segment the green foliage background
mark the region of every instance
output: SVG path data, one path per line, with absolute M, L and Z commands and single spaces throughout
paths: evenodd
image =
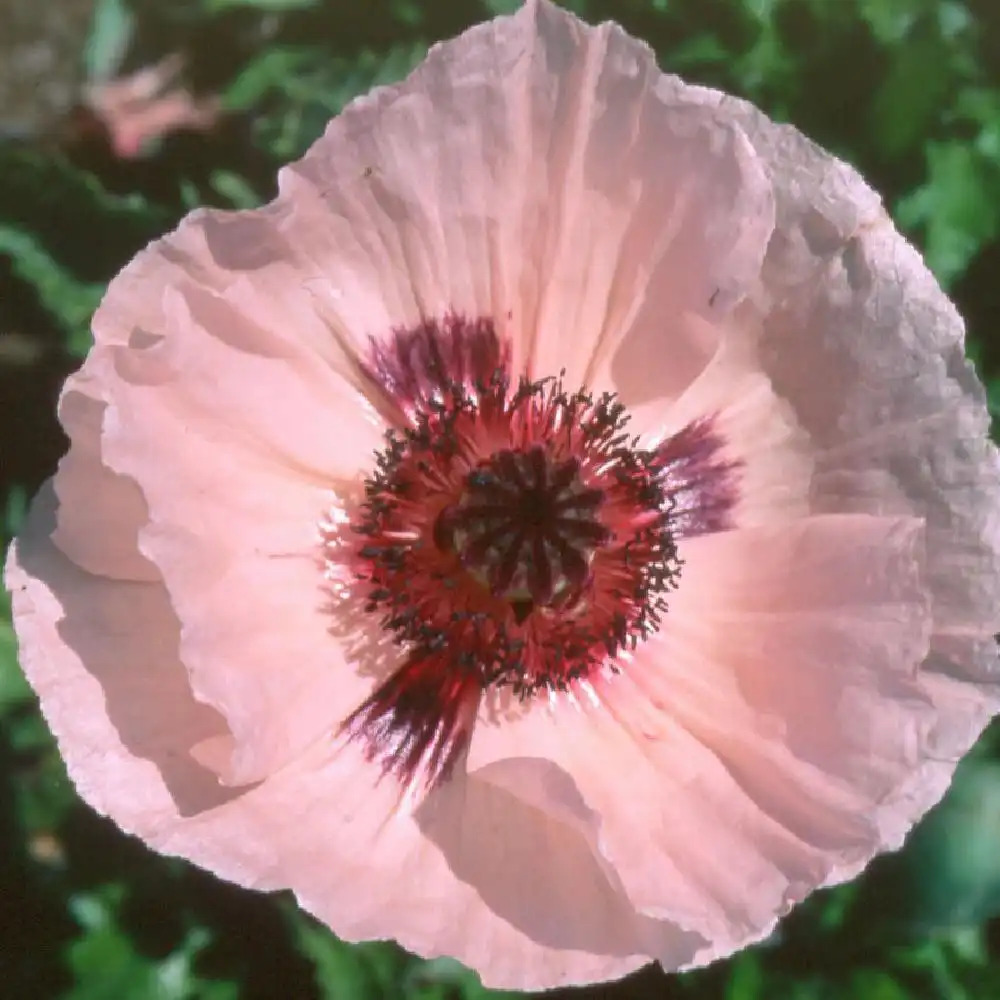
M 428 44 L 518 4 L 508 0 L 98 0 L 88 38 L 82 40 L 80 71 L 98 77 L 120 63 L 129 70 L 180 49 L 199 90 L 221 94 L 228 118 L 211 136 L 173 136 L 140 162 L 119 162 L 98 142 L 66 142 L 56 126 L 24 136 L 0 132 L 0 510 L 4 538 L 15 532 L 28 496 L 52 470 L 64 444 L 52 414 L 58 385 L 88 348 L 88 318 L 110 277 L 147 241 L 172 226 L 194 204 L 246 207 L 272 196 L 277 165 L 300 154 L 346 101 L 375 84 L 399 79 L 420 59 Z M 996 404 L 1000 406 L 1000 341 L 991 329 L 1000 300 L 1000 12 L 993 0 L 567 0 L 567 5 L 591 21 L 613 18 L 653 45 L 664 68 L 747 97 L 855 164 L 882 193 L 897 222 L 919 245 L 969 321 L 970 345 Z M 466 998 L 487 996 L 475 976 L 450 961 L 420 962 L 390 944 L 343 945 L 281 897 L 262 897 L 225 885 L 183 863 L 155 857 L 77 801 L 19 669 L 7 608 L 0 609 L 0 994 L 13 1000 L 156 1000 Z M 694 1000 L 895 1000 L 1000 998 L 1000 741 L 994 728 L 960 770 L 952 791 L 897 855 L 877 861 L 856 884 L 816 895 L 782 924 L 769 942 L 706 970 L 673 977 L 650 969 L 618 985 L 581 991 L 580 996 L 690 998 Z

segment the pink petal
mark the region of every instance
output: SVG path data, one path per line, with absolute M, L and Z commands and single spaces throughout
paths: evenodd
M 774 124 L 748 103 L 665 76 L 658 86 L 664 98 L 692 107 L 722 109 L 744 130 L 771 177 L 776 203 L 776 230 L 765 259 L 762 288 L 755 296 L 756 322 L 764 326 L 759 348 L 762 367 L 818 451 L 811 497 L 814 510 L 910 513 L 926 518 L 927 563 L 936 626 L 928 668 L 989 686 L 981 690 L 995 705 L 998 670 L 995 644 L 986 640 L 1000 629 L 1000 514 L 995 499 L 1000 493 L 1000 459 L 989 437 L 984 391 L 964 355 L 964 324 L 915 251 L 895 230 L 879 199 L 852 168 L 823 151 L 791 127 Z M 965 726 L 960 724 L 955 746 L 967 745 Z
M 815 464 L 814 445 L 789 404 L 776 394 L 769 378 L 763 374 L 746 313 L 742 310 L 715 328 L 719 344 L 707 364 L 677 398 L 656 398 L 633 408 L 630 428 L 650 446 L 705 418 L 712 418 L 714 430 L 725 444 L 719 461 L 738 463 L 739 497 L 732 515 L 733 523 L 744 526 L 781 522 L 809 512 L 809 491 Z M 690 336 L 708 342 L 707 322 L 691 314 L 683 314 L 676 323 L 691 331 Z
M 110 579 L 82 570 L 52 543 L 57 504 L 50 484 L 45 485 L 32 507 L 28 521 L 8 556 L 5 581 L 12 594 L 13 617 L 19 637 L 21 665 L 40 699 L 43 713 L 57 739 L 71 777 L 82 797 L 100 812 L 111 815 L 124 829 L 146 837 L 180 814 L 213 807 L 233 794 L 186 756 L 189 746 L 226 731 L 223 717 L 194 698 L 184 669 L 176 655 L 178 623 L 163 587 L 154 576 L 144 581 Z
M 158 579 L 158 571 L 140 553 L 137 546 L 138 529 L 148 520 L 148 511 L 141 491 L 133 480 L 113 473 L 103 466 L 101 454 L 101 429 L 106 407 L 102 383 L 82 371 L 68 379 L 61 395 L 59 413 L 62 425 L 70 439 L 70 449 L 61 461 L 53 485 L 59 501 L 53 540 L 75 563 L 89 573 L 118 580 L 146 581 Z
M 897 846 L 903 830 L 943 792 L 951 764 L 932 760 L 937 712 L 917 670 L 927 650 L 930 622 L 923 584 L 922 531 L 919 521 L 858 516 L 828 516 L 695 538 L 683 543 L 681 579 L 660 632 L 638 648 L 621 673 L 579 685 L 570 701 L 548 712 L 536 702 L 518 717 L 481 721 L 470 750 L 469 767 L 473 776 L 507 758 L 554 762 L 564 781 L 601 820 L 598 843 L 639 912 L 675 921 L 713 943 L 694 959 L 697 964 L 765 935 L 782 912 L 817 885 L 856 871 L 878 850 Z M 551 796 L 532 802 L 559 817 L 565 806 Z M 911 777 L 920 769 L 924 787 L 914 790 Z M 914 793 L 903 803 L 897 793 L 906 785 Z
M 676 331 L 672 317 L 684 311 L 718 317 L 744 296 L 757 273 L 774 222 L 770 183 L 743 134 L 720 115 L 693 114 L 655 94 L 659 74 L 650 50 L 608 23 L 591 30 L 550 4 L 528 3 L 517 16 L 492 21 L 435 50 L 403 85 L 377 91 L 349 105 L 305 158 L 283 171 L 279 204 L 287 207 L 285 233 L 312 266 L 334 324 L 354 332 L 358 340 L 446 312 L 493 317 L 515 340 L 515 364 L 540 377 L 566 368 L 569 385 L 614 383 L 627 402 L 679 392 L 704 364 L 715 345 Z
M 529 989 L 618 977 L 663 952 L 685 962 L 705 941 L 670 924 L 639 916 L 580 835 L 491 780 L 460 780 L 415 814 L 394 811 L 398 792 L 388 782 L 374 787 L 356 748 L 321 745 L 252 789 L 228 789 L 191 758 L 193 746 L 226 733 L 222 716 L 196 700 L 179 655 L 179 628 L 166 591 L 160 582 L 128 583 L 90 575 L 67 559 L 50 541 L 55 501 L 47 488 L 32 511 L 30 524 L 10 554 L 7 569 L 25 671 L 37 691 L 74 783 L 92 806 L 163 853 L 180 855 L 243 885 L 261 889 L 292 888 L 306 907 L 348 940 L 393 937 L 423 956 L 452 955 L 480 970 L 488 986 Z
M 237 745 L 225 779 L 236 783 L 257 780 L 338 724 L 366 687 L 329 633 L 332 626 L 319 556 L 319 522 L 370 459 L 381 438 L 381 424 L 329 360 L 316 355 L 308 335 L 297 343 L 288 327 L 298 319 L 294 310 L 281 313 L 281 296 L 267 303 L 268 280 L 251 287 L 219 271 L 211 241 L 234 238 L 205 219 L 189 223 L 178 237 L 139 257 L 108 295 L 95 322 L 100 344 L 86 364 L 87 376 L 101 381 L 108 400 L 101 444 L 103 458 L 116 472 L 140 483 L 150 522 L 140 528 L 140 549 L 160 567 L 183 625 L 182 648 L 196 695 L 225 714 Z M 268 272 L 266 231 L 257 230 L 256 265 Z M 157 295 L 156 254 L 175 284 Z M 183 253 L 186 271 L 198 269 L 204 283 L 197 284 L 169 264 Z

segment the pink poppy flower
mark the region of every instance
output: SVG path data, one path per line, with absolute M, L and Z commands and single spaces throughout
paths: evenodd
M 160 852 L 182 856 L 246 887 L 293 890 L 302 904 L 347 940 L 393 937 L 422 956 L 455 955 L 495 987 L 544 987 L 618 977 L 654 959 L 670 970 L 707 963 L 767 934 L 779 916 L 814 889 L 853 877 L 876 852 L 894 848 L 944 792 L 955 766 L 997 709 L 999 472 L 981 388 L 963 355 L 962 322 L 872 192 L 851 169 L 745 103 L 659 73 L 649 50 L 613 25 L 589 27 L 544 0 L 436 47 L 408 80 L 355 101 L 302 160 L 283 170 L 278 199 L 257 212 L 198 211 L 136 258 L 113 283 L 94 320 L 95 346 L 60 402 L 71 447 L 11 554 L 7 574 L 24 665 L 83 798 Z

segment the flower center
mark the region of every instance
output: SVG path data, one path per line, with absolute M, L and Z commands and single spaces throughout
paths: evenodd
M 466 475 L 459 500 L 442 511 L 435 526 L 435 540 L 442 549 L 454 552 L 468 573 L 511 604 L 517 621 L 523 622 L 536 606 L 565 605 L 582 596 L 595 549 L 609 540 L 610 532 L 600 521 L 599 510 L 605 493 L 584 483 L 579 457 L 556 458 L 546 446 L 537 443 L 524 452 L 505 448 L 481 462 Z
M 542 688 L 563 688 L 654 628 L 677 569 L 676 553 L 668 525 L 668 501 L 659 486 L 655 457 L 630 445 L 623 431 L 628 416 L 610 393 L 596 399 L 584 392 L 567 393 L 558 379 L 520 380 L 515 388 L 500 366 L 471 390 L 457 383 L 425 409 L 416 410 L 412 426 L 388 434 L 388 446 L 378 459 L 356 531 L 364 538 L 355 573 L 370 584 L 369 610 L 383 610 L 383 625 L 421 654 L 442 648 L 463 671 L 477 676 L 482 686 L 508 686 L 524 697 Z
M 355 539 L 348 562 L 366 606 L 402 651 L 398 667 L 343 724 L 342 733 L 363 743 L 368 757 L 405 783 L 431 787 L 447 778 L 467 746 L 482 695 L 488 688 L 506 688 L 523 700 L 545 690 L 563 690 L 598 671 L 619 671 L 619 656 L 657 629 L 679 571 L 674 526 L 686 524 L 685 497 L 691 492 L 692 474 L 717 485 L 722 465 L 711 466 L 714 441 L 695 427 L 691 447 L 678 447 L 678 435 L 656 450 L 643 449 L 625 430 L 629 417 L 615 395 L 566 391 L 560 377 L 513 380 L 508 357 L 491 325 L 450 318 L 397 335 L 388 348 L 374 347 L 370 378 L 397 419 L 366 483 L 364 500 L 351 526 Z M 343 562 L 341 538 L 330 535 L 327 560 Z M 726 512 L 725 491 L 716 490 L 716 511 Z

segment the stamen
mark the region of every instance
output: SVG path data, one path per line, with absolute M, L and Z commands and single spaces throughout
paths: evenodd
M 405 652 L 402 664 L 342 725 L 342 734 L 362 742 L 368 757 L 408 786 L 431 787 L 449 778 L 465 752 L 483 692 L 489 687 L 507 688 L 519 698 L 568 690 L 599 671 L 617 671 L 626 653 L 659 627 L 680 569 L 675 539 L 710 522 L 719 525 L 735 501 L 734 464 L 721 461 L 711 425 L 695 425 L 649 451 L 627 434 L 628 413 L 614 395 L 566 391 L 560 377 L 512 380 L 509 357 L 488 320 L 466 321 L 453 316 L 393 334 L 388 345 L 373 346 L 369 377 L 400 414 L 400 426 L 388 432 L 365 487 L 365 498 L 351 527 L 356 539 L 349 566 L 366 596 L 366 608 Z M 331 546 L 328 558 L 344 558 Z

